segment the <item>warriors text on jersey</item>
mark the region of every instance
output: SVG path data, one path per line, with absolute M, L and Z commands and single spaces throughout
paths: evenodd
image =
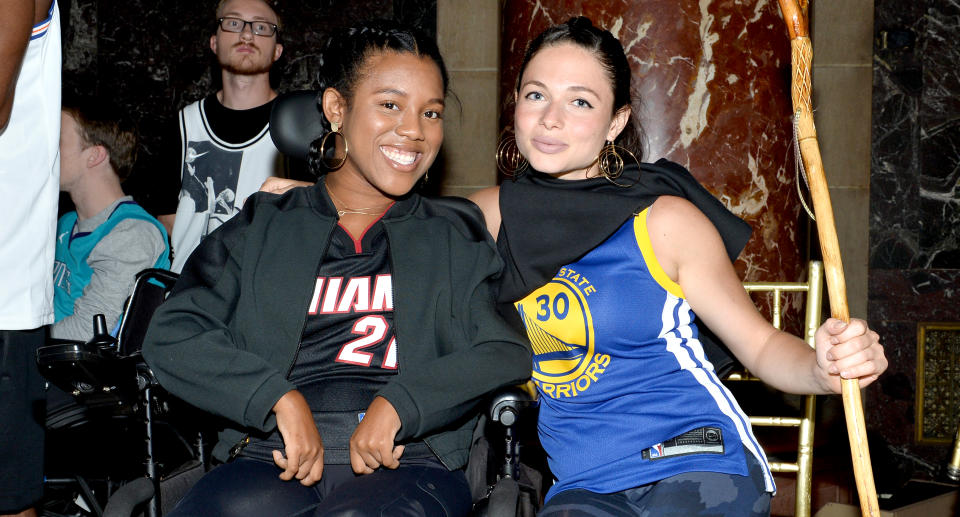
M 763 466 L 768 491 L 775 490 L 763 452 L 753 436 L 748 419 L 727 389 L 720 383 L 699 342 L 694 316 L 679 286 L 664 273 L 654 255 L 646 227 L 647 209 L 628 221 L 608 239 L 577 261 L 560 269 L 554 279 L 515 304 L 534 348 L 533 378 L 541 394 L 539 435 L 557 480 L 547 497 L 570 488 L 582 488 L 600 493 L 610 493 L 657 481 L 683 472 L 706 471 L 748 475 L 744 454 L 753 454 Z

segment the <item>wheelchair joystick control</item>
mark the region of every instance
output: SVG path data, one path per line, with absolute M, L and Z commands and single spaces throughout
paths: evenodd
M 87 343 L 88 346 L 96 348 L 103 352 L 107 352 L 116 353 L 117 349 L 117 339 L 110 335 L 106 327 L 105 315 L 101 314 L 96 314 L 93 318 L 93 337 Z

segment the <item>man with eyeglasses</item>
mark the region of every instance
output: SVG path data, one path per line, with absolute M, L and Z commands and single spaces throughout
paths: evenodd
M 210 48 L 216 55 L 221 69 L 222 89 L 181 109 L 179 119 L 181 146 L 178 153 L 172 149 L 170 155 L 180 157 L 178 202 L 174 200 L 172 190 L 156 211 L 170 233 L 174 256 L 171 269 L 180 272 L 187 258 L 204 237 L 239 211 L 246 197 L 255 192 L 268 176 L 285 176 L 284 161 L 269 136 L 269 117 L 273 101 L 277 94 L 271 87 L 269 73 L 273 64 L 281 55 L 283 47 L 278 41 L 281 27 L 277 14 L 265 0 L 221 0 L 216 11 L 215 33 L 210 39 Z

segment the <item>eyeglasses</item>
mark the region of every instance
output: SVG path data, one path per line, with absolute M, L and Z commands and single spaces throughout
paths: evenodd
M 254 35 L 268 37 L 272 36 L 278 31 L 278 26 L 264 21 L 248 21 L 233 17 L 223 17 L 218 20 L 219 25 L 222 30 L 228 32 L 238 33 L 242 32 L 245 26 L 249 24 Z

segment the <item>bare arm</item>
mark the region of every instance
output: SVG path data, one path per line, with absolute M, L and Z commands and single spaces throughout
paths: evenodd
M 17 79 L 24 55 L 29 42 L 35 15 L 35 5 L 33 0 L 0 0 L 0 12 L 4 13 L 0 18 L 0 134 L 6 128 L 12 109 Z
M 158 215 L 157 218 L 165 228 L 168 235 L 172 235 L 174 223 L 175 223 L 176 214 L 166 214 L 164 215 Z
M 483 214 L 488 231 L 496 241 L 499 229 L 501 222 L 501 217 L 499 205 L 499 186 L 493 186 L 477 191 L 468 198 L 480 207 Z
M 870 384 L 886 368 L 887 362 L 876 333 L 868 330 L 865 322 L 856 319 L 844 327 L 838 320 L 829 320 L 817 330 L 815 351 L 799 338 L 777 330 L 760 315 L 744 290 L 725 252 L 720 236 L 707 218 L 688 201 L 674 197 L 661 197 L 654 203 L 648 218 L 648 228 L 655 253 L 667 275 L 679 284 L 692 309 L 729 347 L 734 354 L 750 371 L 775 388 L 792 393 L 839 393 L 841 378 L 859 378 L 862 385 Z

